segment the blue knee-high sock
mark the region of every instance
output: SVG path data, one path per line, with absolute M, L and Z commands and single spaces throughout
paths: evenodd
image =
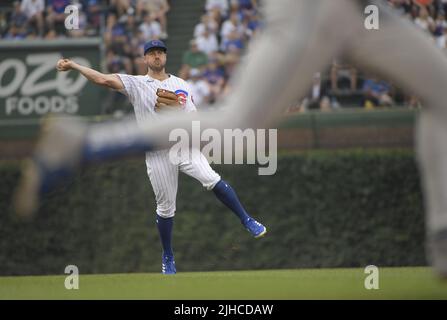
M 156 222 L 160 237 L 163 249 L 163 253 L 167 255 L 173 255 L 173 251 L 171 245 L 173 222 L 174 218 L 173 217 L 169 218 L 165 218 L 161 217 L 157 214 Z
M 245 222 L 250 217 L 243 207 L 238 198 L 235 192 L 231 186 L 226 182 L 224 180 L 220 180 L 213 189 L 213 191 L 218 199 L 223 203 L 238 216 L 241 222 Z

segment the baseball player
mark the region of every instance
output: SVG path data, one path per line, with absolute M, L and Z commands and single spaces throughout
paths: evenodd
M 180 127 L 191 132 L 191 120 L 199 120 L 203 131 L 207 128 L 266 128 L 275 126 L 285 110 L 306 93 L 314 73 L 328 66 L 333 58 L 342 54 L 354 64 L 398 83 L 402 88 L 419 96 L 425 106 L 421 113 L 416 131 L 417 152 L 421 171 L 426 202 L 427 252 L 431 263 L 438 274 L 447 278 L 447 111 L 444 86 L 447 82 L 447 58 L 426 35 L 416 28 L 411 22 L 401 18 L 382 0 L 278 0 L 264 2 L 266 26 L 261 35 L 251 43 L 248 53 L 240 68 L 233 84 L 234 91 L 226 102 L 224 114 L 210 113 L 201 115 L 189 114 L 184 117 L 174 117 L 158 123 L 136 128 L 130 124 L 121 124 L 121 129 L 116 125 L 96 125 L 87 132 L 78 121 L 64 119 L 54 123 L 48 134 L 43 137 L 37 149 L 37 154 L 55 153 L 61 157 L 63 146 L 58 153 L 51 145 L 51 137 L 64 134 L 69 139 L 80 141 L 70 130 L 83 133 L 84 141 L 76 151 L 71 151 L 84 161 L 95 156 L 105 160 L 111 154 L 130 152 L 140 149 L 150 150 L 167 147 L 172 143 L 168 139 L 170 130 Z M 50 174 L 66 167 L 66 163 L 55 161 L 53 165 L 37 170 L 40 166 L 31 161 L 25 173 L 20 194 L 24 213 L 31 211 L 38 199 L 38 193 L 47 182 Z M 365 8 L 370 5 L 379 9 L 379 30 L 368 30 L 365 26 Z M 85 154 L 81 152 L 83 146 L 92 142 L 103 131 L 111 135 L 98 143 L 95 154 Z M 73 128 L 63 130 L 63 126 Z M 131 148 L 128 141 L 133 141 Z M 52 162 L 46 159 L 45 164 Z
M 162 273 L 167 274 L 175 274 L 176 270 L 171 242 L 171 237 L 173 226 L 173 220 L 176 210 L 176 197 L 178 186 L 178 176 L 179 170 L 196 179 L 208 190 L 213 190 L 217 198 L 221 201 L 237 215 L 241 222 L 256 239 L 266 234 L 266 228 L 261 224 L 249 216 L 239 201 L 232 187 L 219 176 L 210 166 L 204 155 L 198 149 L 188 149 L 189 152 L 182 151 L 175 162 L 170 158 L 168 149 L 146 152 L 146 161 L 147 171 L 155 196 L 157 206 L 156 213 L 156 221 L 163 249 L 162 260 Z M 178 111 L 182 113 L 196 112 L 196 108 L 192 100 L 189 85 L 183 80 L 171 74 L 165 72 L 167 53 L 167 46 L 161 40 L 153 40 L 144 45 L 144 58 L 148 68 L 148 73 L 143 76 L 135 76 L 123 74 L 112 74 L 106 75 L 76 63 L 68 59 L 62 59 L 57 64 L 58 71 L 77 70 L 89 80 L 96 84 L 120 91 L 128 97 L 134 108 L 138 125 L 145 125 L 145 121 L 156 121 L 164 116 L 163 110 Z M 92 153 L 96 151 L 87 149 L 83 152 Z

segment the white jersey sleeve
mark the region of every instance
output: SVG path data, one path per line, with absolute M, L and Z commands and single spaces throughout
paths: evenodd
M 194 103 L 192 93 L 193 93 L 191 88 L 189 84 L 185 81 L 185 87 L 187 92 L 189 93 L 187 99 L 185 106 L 185 112 L 190 112 L 197 111 L 196 107 Z
M 119 91 L 127 96 L 133 105 L 136 100 L 136 98 L 139 93 L 138 90 L 138 86 L 137 81 L 135 76 L 123 74 L 116 74 L 121 80 L 124 86 L 124 89 Z

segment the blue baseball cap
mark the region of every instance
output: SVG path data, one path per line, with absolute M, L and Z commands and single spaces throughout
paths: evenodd
M 167 49 L 167 48 L 163 41 L 159 40 L 152 40 L 148 42 L 144 45 L 144 56 L 148 50 L 155 48 L 159 48 L 165 51 L 166 53 Z

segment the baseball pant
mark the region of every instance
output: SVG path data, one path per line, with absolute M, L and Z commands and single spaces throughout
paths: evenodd
M 175 216 L 176 206 L 176 198 L 178 187 L 178 179 L 179 171 L 184 173 L 198 180 L 207 190 L 211 190 L 219 182 L 221 178 L 210 166 L 204 155 L 198 149 L 190 149 L 190 152 L 185 152 L 174 162 L 169 157 L 169 150 L 164 150 L 155 151 L 146 153 L 146 159 L 147 171 L 155 196 L 157 208 L 156 213 L 163 218 L 169 218 Z

